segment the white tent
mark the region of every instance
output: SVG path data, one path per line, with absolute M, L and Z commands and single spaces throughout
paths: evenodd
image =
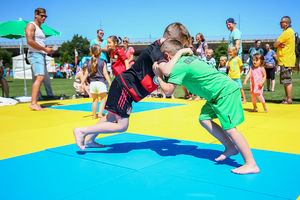
M 23 60 L 23 56 L 21 55 L 19 55 L 12 58 L 13 62 L 13 75 L 14 79 L 24 79 L 24 73 Z M 48 72 L 55 72 L 55 65 L 54 58 L 50 57 L 51 56 L 46 56 L 46 60 L 47 68 Z M 31 65 L 27 65 L 25 61 L 25 78 L 28 79 L 32 79 L 32 76 Z M 25 59 L 25 54 L 24 57 Z

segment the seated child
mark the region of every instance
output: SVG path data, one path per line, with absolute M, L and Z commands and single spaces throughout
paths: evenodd
M 241 96 L 238 86 L 227 76 L 223 73 L 218 72 L 215 68 L 210 67 L 204 62 L 200 60 L 196 55 L 181 56 L 177 62 L 172 62 L 172 66 L 169 66 L 168 70 L 162 69 L 163 67 L 154 63 L 153 69 L 158 79 L 158 83 L 164 92 L 169 95 L 173 93 L 177 85 L 182 85 L 194 94 L 204 97 L 207 101 L 203 107 L 199 119 L 201 125 L 225 146 L 225 150 L 219 157 L 214 160 L 221 161 L 240 152 L 245 161 L 245 165 L 232 170 L 233 173 L 240 174 L 258 173 L 260 171 L 253 157 L 252 153 L 244 136 L 235 128 L 244 121 L 244 114 L 242 105 L 240 100 Z M 162 44 L 161 49 L 167 59 L 178 58 L 175 54 L 183 48 L 182 44 L 178 41 L 169 39 Z M 219 118 L 222 128 L 217 123 L 213 122 L 213 118 Z M 162 73 L 169 78 L 167 84 L 162 78 Z
M 74 84 L 73 82 L 73 87 L 74 87 L 77 94 L 81 96 L 89 96 L 90 98 L 92 97 L 90 93 L 89 85 L 88 81 L 84 81 L 84 83 L 81 87 L 81 84 L 84 78 L 84 75 L 87 69 L 87 63 L 84 63 L 81 70 L 75 75 Z

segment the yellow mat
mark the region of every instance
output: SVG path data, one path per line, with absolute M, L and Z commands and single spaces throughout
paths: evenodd
M 30 104 L 19 104 L 12 106 L 4 106 L 0 107 L 0 121 L 1 125 L 0 140 L 0 159 L 3 159 L 26 154 L 64 145 L 75 143 L 72 131 L 74 127 L 85 126 L 94 124 L 98 121 L 92 119 L 91 112 L 72 111 L 49 109 L 40 112 L 32 111 L 28 108 Z M 299 121 L 300 105 L 289 105 L 267 104 L 270 113 L 264 113 L 260 103 L 258 113 L 248 112 L 252 107 L 251 102 L 243 105 L 245 112 L 245 122 L 240 125 L 238 129 L 247 139 L 251 148 L 283 152 L 289 153 L 300 154 L 300 140 Z M 148 98 L 143 101 L 177 103 L 186 103 L 186 105 L 136 113 L 131 114 L 129 125 L 127 132 L 141 134 L 194 141 L 208 143 L 218 143 L 218 141 L 208 133 L 205 129 L 201 127 L 198 121 L 198 117 L 202 106 L 204 105 L 205 101 L 191 102 L 185 100 L 175 99 L 166 99 Z M 76 100 L 62 100 L 43 102 L 41 103 L 46 106 L 65 105 L 91 102 L 91 99 L 78 99 Z M 107 134 L 99 137 L 108 136 Z

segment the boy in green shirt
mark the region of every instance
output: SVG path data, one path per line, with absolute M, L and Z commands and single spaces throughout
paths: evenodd
M 204 62 L 200 60 L 197 56 L 191 55 L 179 57 L 180 54 L 176 54 L 177 51 L 188 52 L 186 53 L 193 54 L 188 49 L 184 49 L 181 43 L 176 40 L 167 40 L 161 45 L 161 50 L 169 61 L 172 57 L 172 65 L 165 69 L 160 68 L 154 63 L 153 68 L 158 80 L 159 85 L 166 94 L 169 95 L 173 93 L 177 85 L 182 85 L 188 89 L 192 93 L 204 97 L 207 101 L 203 107 L 199 118 L 200 124 L 215 137 L 225 146 L 225 150 L 219 157 L 214 160 L 221 161 L 240 152 L 245 160 L 245 164 L 238 168 L 232 170 L 233 173 L 240 174 L 258 173 L 260 171 L 253 157 L 252 153 L 246 140 L 242 134 L 235 127 L 244 121 L 244 115 L 242 106 L 240 101 L 241 97 L 238 86 L 227 76 L 223 73 L 219 72 L 214 68 L 210 67 Z M 220 120 L 222 128 L 211 119 L 217 118 Z M 169 76 L 168 83 L 164 82 L 161 75 Z

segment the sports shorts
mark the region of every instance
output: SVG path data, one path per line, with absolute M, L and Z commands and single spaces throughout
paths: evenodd
M 105 110 L 112 114 L 116 115 L 120 117 L 127 118 L 131 115 L 132 105 L 133 99 L 126 88 L 121 79 L 118 75 L 113 81 L 109 90 L 108 95 L 107 102 L 105 108 Z
M 221 124 L 223 130 L 227 130 L 233 128 L 234 128 L 240 124 L 244 121 L 244 113 L 241 101 L 241 95 L 240 90 L 237 90 L 232 93 L 225 96 L 217 100 L 211 101 L 207 101 L 205 105 L 202 108 L 201 113 L 199 117 L 199 120 L 208 120 L 218 118 Z

